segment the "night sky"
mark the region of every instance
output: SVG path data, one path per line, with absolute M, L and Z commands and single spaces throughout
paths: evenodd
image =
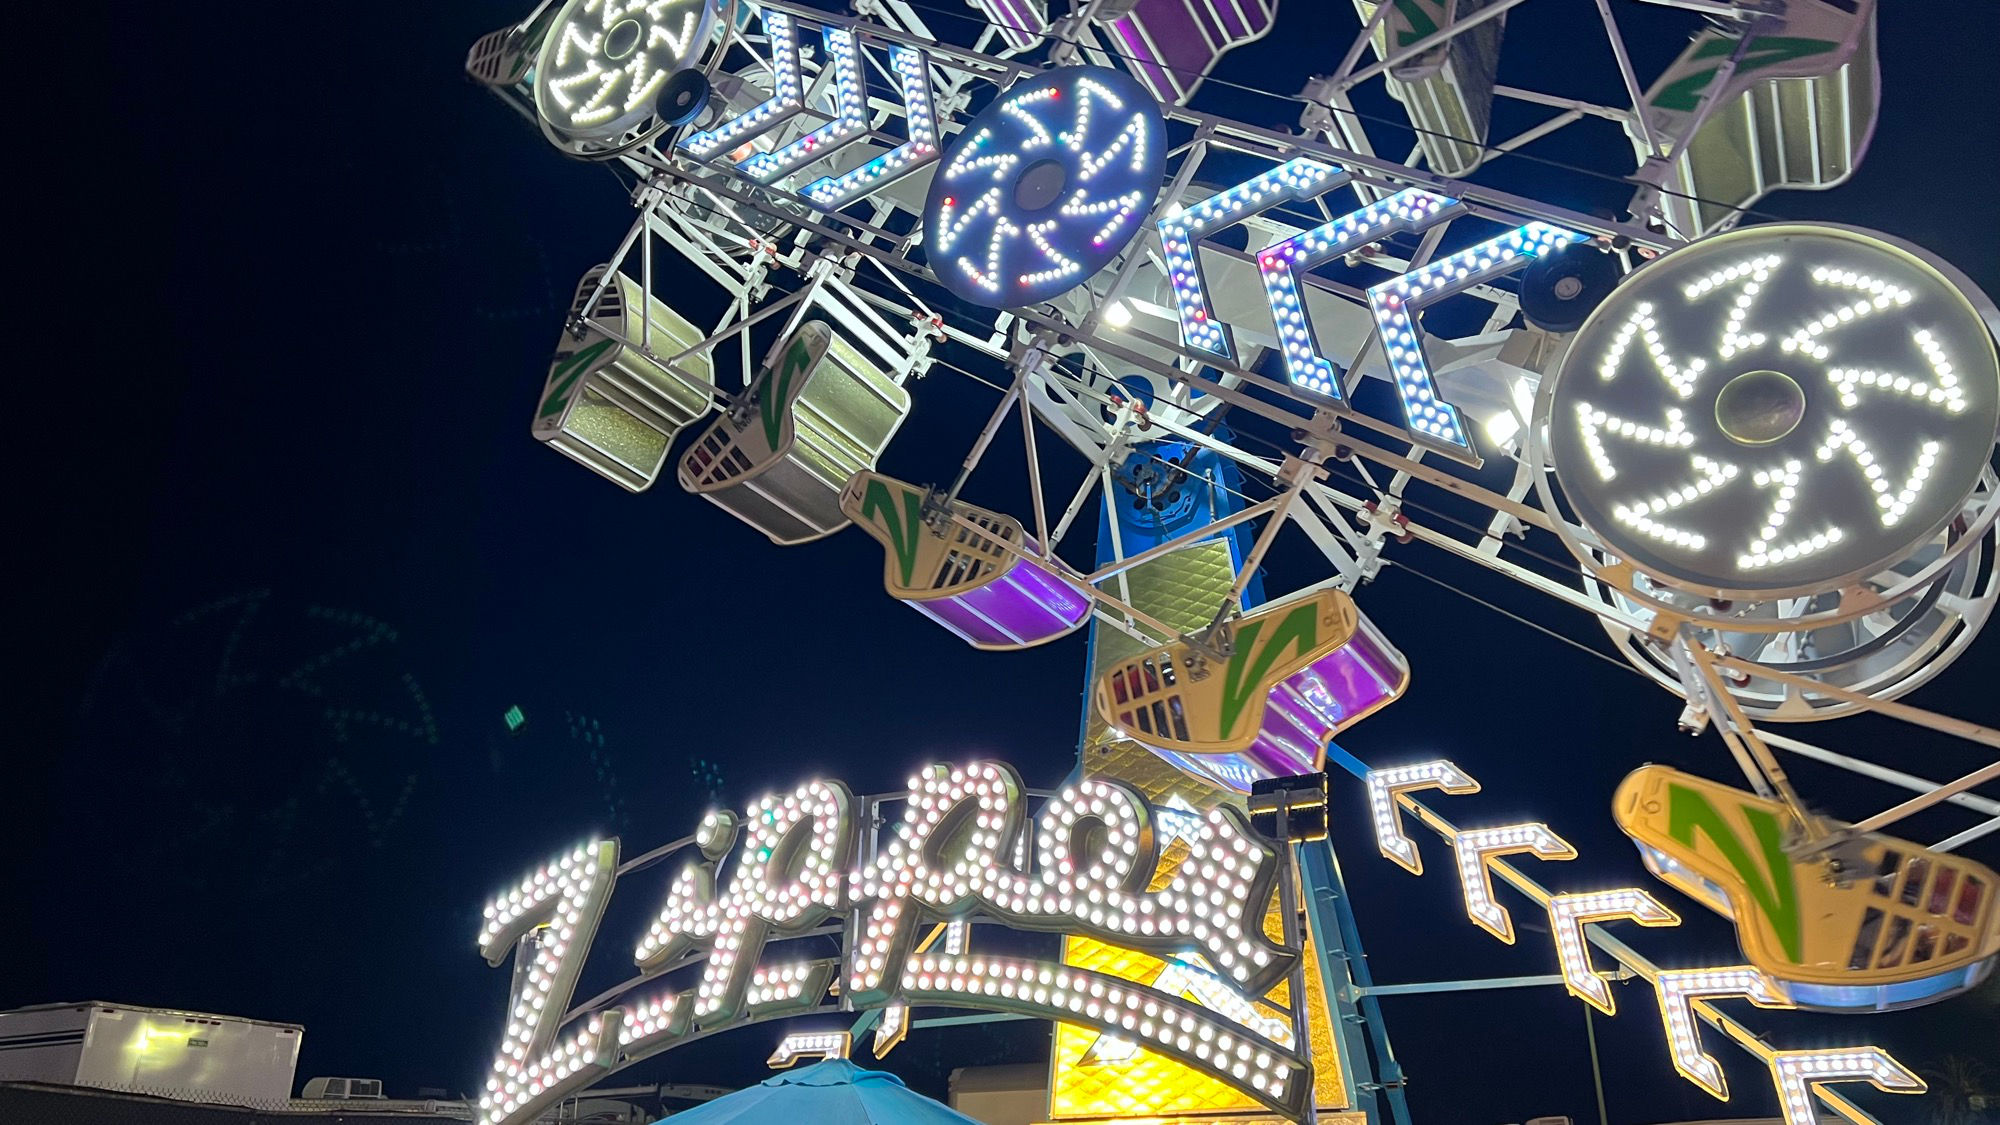
M 496 1041 L 507 980 L 473 953 L 480 905 L 527 866 L 593 832 L 617 832 L 633 854 L 685 834 L 716 793 L 731 806 L 822 772 L 867 793 L 894 789 L 922 761 L 991 755 L 1050 785 L 1073 765 L 1085 645 L 1080 637 L 1017 655 L 978 654 L 880 593 L 881 548 L 858 532 L 784 550 L 670 483 L 633 497 L 531 441 L 527 425 L 574 281 L 611 251 L 633 214 L 610 171 L 561 159 L 521 119 L 461 76 L 466 46 L 521 13 L 506 3 L 259 5 L 228 2 L 74 7 L 45 33 L 82 65 L 23 94 L 17 144 L 43 200 L 12 210 L 13 238 L 33 264 L 17 272 L 17 434 L 27 436 L 14 651 L 17 730 L 5 767 L 12 916 L 0 1006 L 91 998 L 299 1022 L 307 1029 L 299 1073 L 383 1076 L 394 1093 L 477 1087 Z M 1679 701 L 1653 685 L 1394 567 L 1357 597 L 1413 661 L 1410 695 L 1341 739 L 1371 763 L 1448 755 L 1487 786 L 1447 811 L 1463 823 L 1543 819 L 1582 850 L 1580 862 L 1535 873 L 1561 890 L 1651 883 L 1607 813 L 1612 786 L 1644 760 L 1731 777 L 1719 739 L 1677 736 Z M 1760 211 L 1879 228 L 1932 248 L 2000 294 L 1999 128 L 1987 57 L 2000 32 L 1993 5 L 1896 5 L 1881 17 L 1885 103 L 1870 159 L 1847 187 L 1767 198 Z M 1494 1123 L 1556 1113 L 1596 1122 L 1581 1004 L 1550 989 L 1385 1002 L 1420 1121 Z M 1415 881 L 1373 854 L 1357 783 L 1335 777 L 1336 836 L 1378 982 L 1553 972 L 1553 956 L 1532 926 L 1511 949 L 1470 927 L 1443 872 Z M 1670 1070 L 1650 996 L 1626 985 L 1618 1019 L 1597 1022 L 1612 1123 L 1773 1111 L 1768 1083 L 1739 1050 L 1718 1045 L 1738 1098 L 1721 1108 Z M 1786 1047 L 1880 1041 L 1921 1070 L 1951 1054 L 2000 1058 L 2000 1007 L 1992 989 L 1935 1008 L 1861 1020 L 1751 1011 L 1745 1018 Z M 916 388 L 916 412 L 883 467 L 909 480 L 947 479 L 993 402 L 987 390 L 941 373 Z M 1315 33 L 1320 1 L 1292 0 L 1276 34 L 1229 57 L 1222 75 L 1283 90 L 1336 61 L 1347 40 Z M 934 1095 L 952 1066 L 1043 1058 L 1043 1025 L 914 1035 L 888 1063 Z M 1509 69 L 1601 65 L 1591 5 L 1536 0 L 1509 25 Z M 1943 779 L 1980 764 L 1970 747 L 1864 717 L 1802 733 Z M 1608 652 L 1593 623 L 1476 570 L 1414 545 L 1392 557 Z M 753 1082 L 778 1031 L 771 1025 L 628 1071 L 633 1080 Z M 1913 702 L 1992 724 L 2000 641 L 1989 635 Z M 1680 930 L 1623 935 L 1671 966 L 1734 962 L 1729 928 L 1662 888 L 1688 921 Z M 620 890 L 583 991 L 625 975 L 624 950 L 665 889 L 658 870 Z M 1494 168 L 1491 182 L 1577 207 L 1616 206 L 1629 189 L 1518 160 Z M 1830 812 L 1855 819 L 1901 799 L 1898 792 L 1799 762 L 1799 786 Z M 1000 447 L 967 497 L 1024 512 L 1018 447 Z M 1274 591 L 1318 579 L 1325 563 L 1296 548 L 1271 559 Z M 1297 111 L 1216 90 L 1209 106 L 1277 126 Z M 1918 816 L 1902 832 L 1931 841 L 1971 823 L 1957 809 Z M 1595 132 L 1556 157 L 1610 168 L 1616 136 Z M 1685 25 L 1646 5 L 1618 4 L 1636 27 Z M 1901 1101 L 1884 1120 L 1919 1121 L 1917 1102 Z M 513 705 L 528 723 L 511 737 L 500 718 Z M 1994 836 L 1971 852 L 2000 863 Z

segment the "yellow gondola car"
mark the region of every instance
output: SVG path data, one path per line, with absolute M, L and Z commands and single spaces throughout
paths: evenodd
M 1089 619 L 1092 603 L 1088 588 L 1054 568 L 1009 549 L 1038 550 L 1018 520 L 955 500 L 935 515 L 956 514 L 979 529 L 944 518 L 927 519 L 927 490 L 874 472 L 860 472 L 851 479 L 841 497 L 842 512 L 887 549 L 884 582 L 889 595 L 922 613 L 978 649 L 1006 650 L 1030 647 L 1067 635 Z
M 1135 740 L 1187 774 L 1245 793 L 1259 780 L 1322 770 L 1327 742 L 1336 732 L 1393 701 L 1407 688 L 1409 664 L 1342 591 L 1324 590 L 1304 599 L 1260 608 L 1233 623 L 1231 652 L 1221 659 L 1206 658 L 1188 642 L 1175 642 L 1106 669 L 1092 687 L 1092 702 L 1099 716 L 1126 738 Z
M 1977 986 L 2000 960 L 2000 912 L 1995 905 L 1996 873 L 1963 857 L 1880 835 L 1866 835 L 1836 849 L 1838 871 L 1825 860 L 1795 861 L 1785 850 L 1799 839 L 1800 827 L 1782 804 L 1663 766 L 1647 765 L 1628 776 L 1613 797 L 1616 822 L 1637 844 L 1652 873 L 1734 922 L 1745 956 L 1802 1007 L 1839 1011 L 1889 1010 L 1935 1002 Z
M 854 474 L 872 468 L 910 411 L 910 394 L 822 320 L 807 321 L 772 350 L 774 358 L 756 377 L 745 405 L 722 416 L 697 438 L 679 465 L 681 486 L 710 500 L 783 546 L 825 537 L 848 525 L 840 508 L 840 493 Z
M 642 491 L 656 481 L 674 439 L 682 429 L 709 411 L 714 402 L 712 360 L 705 354 L 690 355 L 671 368 L 663 361 L 701 341 L 705 334 L 657 298 L 643 293 L 639 284 L 621 272 L 611 271 L 611 281 L 589 317 L 616 335 L 587 325 L 579 337 L 566 332 L 559 342 L 531 432 L 534 437 L 632 492 Z M 601 265 L 588 272 L 580 282 L 570 310 L 571 321 L 584 315 L 589 300 L 610 267 Z

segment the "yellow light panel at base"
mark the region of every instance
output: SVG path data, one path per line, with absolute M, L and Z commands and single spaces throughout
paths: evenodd
M 1138 1047 L 1112 1052 L 1097 1029 L 1058 1023 L 1053 1054 L 1049 1115 L 1059 1121 L 1143 1121 L 1170 1115 L 1177 1125 L 1196 1125 L 1203 1113 L 1227 1113 L 1236 1125 L 1243 1125 L 1242 1113 L 1268 1113 L 1251 1097 L 1176 1061 Z M 1346 1108 L 1346 1094 L 1339 1059 L 1325 1015 L 1326 999 L 1316 970 L 1306 972 L 1316 1103 L 1324 1109 Z M 1146 984 L 1156 984 L 1170 968 L 1168 961 L 1087 938 L 1065 937 L 1063 963 Z M 1257 1015 L 1286 1022 L 1289 1035 L 1289 1019 L 1279 1007 L 1260 1003 Z M 1279 1006 L 1289 1001 L 1283 984 L 1271 992 L 1270 999 Z M 1191 988 L 1182 994 L 1201 1000 L 1201 995 Z M 1333 1119 L 1322 1112 L 1322 1125 Z M 1307 944 L 1308 962 L 1314 954 Z

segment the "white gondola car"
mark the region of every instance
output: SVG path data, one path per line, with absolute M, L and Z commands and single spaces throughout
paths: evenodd
M 529 48 L 531 42 L 526 32 L 518 25 L 508 25 L 480 37 L 469 50 L 465 66 L 468 76 L 483 85 L 494 87 L 514 86 L 524 80 L 532 66 Z
M 1732 225 L 1744 209 L 1773 189 L 1825 189 L 1845 181 L 1862 160 L 1876 123 L 1880 101 L 1874 0 L 1844 5 L 1786 0 L 1776 14 L 1778 33 L 1758 32 L 1745 48 L 1736 32 L 1712 28 L 1698 35 L 1646 94 L 1645 116 L 1655 142 L 1673 149 L 1663 177 L 1661 211 L 1677 234 L 1689 239 Z M 1648 155 L 1646 137 L 1631 124 L 1626 125 L 1643 161 Z
M 1440 175 L 1456 177 L 1469 174 L 1484 161 L 1506 16 L 1493 17 L 1389 68 L 1386 78 L 1387 90 L 1405 109 L 1418 132 L 1417 141 L 1429 168 Z M 1488 0 L 1400 0 L 1378 25 L 1371 43 L 1378 57 L 1386 57 L 1433 34 L 1439 28 L 1467 19 L 1493 3 Z M 1363 21 L 1373 18 L 1377 5 L 1371 0 L 1355 0 Z
M 658 478 L 672 442 L 681 430 L 710 410 L 714 401 L 712 360 L 699 352 L 670 366 L 664 361 L 700 341 L 705 334 L 657 298 L 643 295 L 637 281 L 613 270 L 612 281 L 588 318 L 616 335 L 587 325 L 580 337 L 566 331 L 558 345 L 532 429 L 534 437 L 630 491 L 643 491 Z M 608 267 L 598 266 L 583 277 L 571 309 L 571 321 L 585 313 L 585 307 Z
M 910 394 L 826 322 L 812 319 L 779 342 L 741 405 L 719 418 L 697 438 L 680 463 L 679 481 L 686 490 L 706 497 L 781 545 L 793 545 L 828 536 L 851 522 L 839 507 L 842 490 L 856 473 L 872 469 L 910 410 Z

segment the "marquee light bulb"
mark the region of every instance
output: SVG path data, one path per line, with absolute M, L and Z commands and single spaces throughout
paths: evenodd
M 638 1002 L 628 1009 L 619 1037 L 620 1046 L 628 1063 L 672 1046 L 687 1030 L 692 997 L 683 992 L 666 992 Z

